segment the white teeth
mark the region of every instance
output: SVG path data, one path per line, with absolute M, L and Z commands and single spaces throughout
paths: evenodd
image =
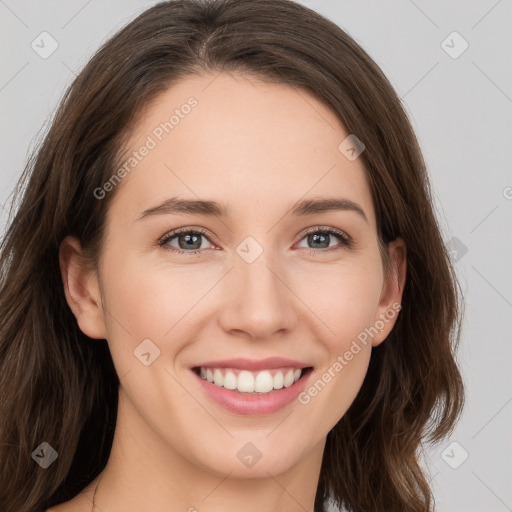
M 247 371 L 241 371 L 238 377 L 238 383 L 237 387 L 238 391 L 243 392 L 247 392 L 251 393 L 254 392 L 254 381 L 255 383 L 254 377 L 251 372 Z
M 273 385 L 274 389 L 279 389 L 283 388 L 284 384 L 284 380 L 283 373 L 280 371 L 274 375 L 273 381 Z
M 219 369 L 215 369 L 214 372 L 213 377 L 213 381 L 215 385 L 219 386 L 223 386 L 224 380 L 224 378 L 222 374 Z
M 199 373 L 201 377 L 217 386 L 232 390 L 236 390 L 243 393 L 267 393 L 280 389 L 289 387 L 299 380 L 302 374 L 302 369 L 289 369 L 283 374 L 282 370 L 275 371 L 273 376 L 270 370 L 265 370 L 258 372 L 252 372 L 244 370 L 239 371 L 230 369 L 210 368 L 200 367 Z
M 229 371 L 227 371 L 225 376 L 224 377 L 224 388 L 228 389 L 233 390 L 237 388 L 237 378 L 233 372 Z
M 257 376 L 255 380 L 254 391 L 264 393 L 270 392 L 273 388 L 273 378 L 268 371 L 261 371 Z
M 286 387 L 290 387 L 294 382 L 294 372 L 293 370 L 289 370 L 286 374 L 284 378 L 284 386 Z

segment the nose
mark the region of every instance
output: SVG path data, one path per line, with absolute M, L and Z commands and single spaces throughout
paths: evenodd
M 239 336 L 242 332 L 248 339 L 263 340 L 282 335 L 295 327 L 297 320 L 294 304 L 297 299 L 294 295 L 289 285 L 290 277 L 283 267 L 273 262 L 268 255 L 268 251 L 264 251 L 256 260 L 250 263 L 241 258 L 235 258 L 234 266 L 224 282 L 222 310 L 219 316 L 221 325 L 225 331 Z

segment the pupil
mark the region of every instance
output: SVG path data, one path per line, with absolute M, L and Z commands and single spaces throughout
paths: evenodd
M 317 243 L 319 240 L 319 238 L 322 238 L 325 244 L 325 242 L 329 235 L 325 234 L 312 234 L 314 235 L 310 235 L 310 241 L 313 240 L 313 243 Z M 328 246 L 329 245 L 327 241 L 327 248 Z M 320 243 L 322 243 L 321 240 Z
M 188 235 L 184 235 L 181 237 L 179 238 L 185 238 L 186 240 L 186 248 L 188 248 L 199 249 L 199 245 L 198 247 L 192 247 L 192 246 L 194 243 L 194 241 L 191 242 L 191 239 L 195 238 L 196 239 L 195 243 L 197 244 L 197 239 L 201 238 L 200 237 L 196 235 L 186 234 Z M 199 244 L 200 246 L 200 242 L 199 240 Z

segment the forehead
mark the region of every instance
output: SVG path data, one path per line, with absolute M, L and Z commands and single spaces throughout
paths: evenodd
M 125 148 L 123 165 L 131 158 L 134 165 L 125 167 L 130 171 L 122 181 L 119 202 L 134 215 L 153 203 L 171 196 L 215 199 L 234 208 L 267 207 L 277 213 L 280 205 L 282 211 L 298 200 L 315 196 L 341 196 L 355 201 L 363 207 L 370 221 L 375 223 L 371 195 L 362 159 L 350 160 L 338 148 L 349 134 L 331 109 L 306 90 L 283 84 L 268 83 L 247 75 L 221 73 L 216 75 L 190 76 L 175 84 L 148 105 L 134 127 L 132 135 Z

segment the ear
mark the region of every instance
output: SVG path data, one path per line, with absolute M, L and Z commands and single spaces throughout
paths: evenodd
M 106 339 L 107 335 L 102 306 L 101 297 L 97 273 L 86 266 L 79 240 L 75 237 L 68 236 L 62 241 L 59 251 L 59 259 L 65 294 L 67 302 L 77 320 L 80 330 L 90 338 L 101 339 Z
M 372 346 L 377 346 L 384 341 L 391 331 L 394 326 L 400 310 L 407 269 L 406 256 L 407 249 L 404 241 L 401 237 L 397 237 L 396 239 L 388 243 L 388 250 L 390 258 L 390 267 L 388 273 L 385 277 L 375 321 L 375 326 L 378 332 L 372 339 Z

